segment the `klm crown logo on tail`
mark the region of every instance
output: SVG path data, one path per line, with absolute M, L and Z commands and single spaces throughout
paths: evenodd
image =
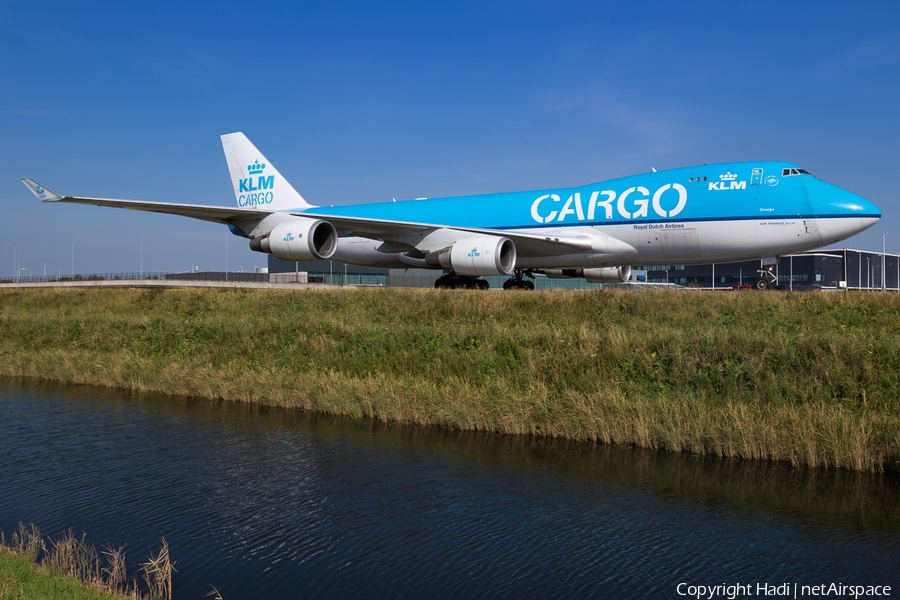
M 268 210 L 280 210 L 303 209 L 311 207 L 284 178 L 270 161 L 240 132 L 221 136 L 225 155 L 238 206 L 242 208 L 258 208 Z
M 245 191 L 247 196 L 241 195 L 238 199 L 238 204 L 242 207 L 258 206 L 272 203 L 274 196 L 272 191 L 263 192 L 274 188 L 275 175 L 270 175 L 266 176 L 262 174 L 266 167 L 265 163 L 261 163 L 257 160 L 252 164 L 247 166 L 249 175 L 258 175 L 257 179 L 253 177 L 241 178 L 239 181 L 239 191 L 242 195 Z

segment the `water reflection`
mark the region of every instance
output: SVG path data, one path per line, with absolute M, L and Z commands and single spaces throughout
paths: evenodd
M 311 413 L 42 382 L 0 379 L 0 418 L 5 425 L 0 470 L 0 527 L 9 535 L 18 520 L 34 522 L 52 536 L 68 528 L 87 532 L 90 540 L 129 545 L 129 560 L 135 564 L 163 535 L 169 542 L 179 571 L 174 582 L 178 597 L 200 597 L 214 584 L 228 599 L 263 596 L 386 597 L 551 596 L 574 595 L 673 597 L 677 582 L 831 582 L 896 585 L 900 560 L 899 479 L 838 471 L 795 470 L 780 464 L 709 459 L 629 448 L 384 424 Z

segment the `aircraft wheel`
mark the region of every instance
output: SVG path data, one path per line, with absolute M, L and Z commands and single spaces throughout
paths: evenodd
M 437 279 L 434 284 L 435 289 L 452 289 L 456 286 L 453 285 L 453 279 L 445 275 Z
M 519 279 L 509 279 L 504 283 L 503 288 L 505 290 L 534 290 L 534 283 L 530 281 Z
M 767 278 L 761 277 L 756 280 L 754 284 L 755 289 L 762 291 L 770 289 L 770 283 Z
M 476 289 L 483 290 L 487 290 L 490 286 L 489 282 L 483 279 L 480 279 L 475 281 L 475 285 Z

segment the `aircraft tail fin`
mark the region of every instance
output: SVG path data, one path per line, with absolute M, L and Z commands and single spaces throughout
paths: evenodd
M 269 210 L 305 209 L 312 207 L 256 148 L 242 132 L 221 135 L 222 143 L 238 206 L 242 208 Z

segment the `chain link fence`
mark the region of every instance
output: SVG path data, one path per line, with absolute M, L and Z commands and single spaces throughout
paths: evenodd
M 24 284 L 68 282 L 137 281 L 195 281 L 218 282 L 281 283 L 369 286 L 404 288 L 434 288 L 435 281 L 444 274 L 440 271 L 429 275 L 390 274 L 293 272 L 283 273 L 210 272 L 146 272 L 77 274 L 73 276 L 28 276 L 0 278 L 0 284 Z M 679 287 L 674 285 L 632 284 L 595 284 L 576 278 L 557 279 L 540 276 L 526 281 L 533 281 L 536 290 L 560 289 L 567 290 L 596 290 L 612 287 L 626 287 L 630 289 L 653 287 Z M 489 289 L 499 290 L 510 277 L 504 276 L 490 276 L 482 278 L 489 283 Z

